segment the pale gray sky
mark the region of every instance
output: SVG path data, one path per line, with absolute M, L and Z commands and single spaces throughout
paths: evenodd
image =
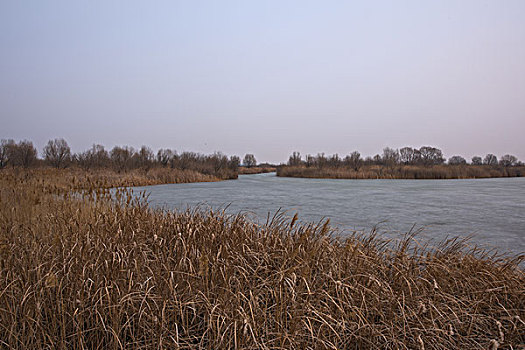
M 85 150 L 93 143 L 103 143 L 108 149 L 119 144 L 204 152 L 221 151 L 228 154 L 254 153 L 258 161 L 282 162 L 295 150 L 303 154 L 320 152 L 346 154 L 357 149 L 364 155 L 379 153 L 386 146 L 394 147 L 432 145 L 441 148 L 447 157 L 457 154 L 464 156 L 511 153 L 525 161 L 525 1 L 288 1 L 6 1 L 0 3 L 0 138 L 31 139 L 40 151 L 49 138 L 64 137 L 76 152 Z

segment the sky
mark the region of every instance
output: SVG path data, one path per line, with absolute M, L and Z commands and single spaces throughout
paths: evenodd
M 0 138 L 30 139 L 40 152 L 48 139 L 65 138 L 74 152 L 84 151 L 96 142 L 109 149 L 116 145 L 142 146 L 208 153 L 219 151 L 229 155 L 253 153 L 259 162 L 285 163 L 292 151 L 346 155 L 357 149 L 363 156 L 381 153 L 383 148 L 431 145 L 442 149 L 445 156 L 461 155 L 466 158 L 493 153 L 499 156 L 510 152 L 525 162 L 525 0 L 403 1 L 129 1 L 79 1 L 0 1 Z

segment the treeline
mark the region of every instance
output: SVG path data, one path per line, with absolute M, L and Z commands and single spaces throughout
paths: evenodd
M 451 157 L 446 161 L 441 150 L 437 148 L 429 146 L 424 146 L 418 149 L 410 147 L 404 147 L 400 149 L 384 148 L 383 153 L 363 158 L 359 152 L 355 151 L 344 157 L 341 157 L 337 154 L 327 156 L 323 153 L 320 153 L 315 156 L 311 155 L 307 155 L 303 161 L 299 152 L 294 152 L 289 158 L 287 165 L 292 166 L 301 166 L 322 168 L 325 167 L 349 167 L 359 171 L 360 166 L 373 165 L 419 165 L 428 166 L 445 164 L 452 165 L 462 165 L 469 164 L 466 159 L 461 156 L 456 155 Z M 488 153 L 484 158 L 477 156 L 472 157 L 470 165 L 510 166 L 523 166 L 524 164 L 513 155 L 505 154 L 499 161 L 496 155 Z
M 363 158 L 359 152 L 355 151 L 343 157 L 337 154 L 326 156 L 323 152 L 316 155 L 308 155 L 303 159 L 299 152 L 294 152 L 289 158 L 287 165 L 280 167 L 277 172 L 277 176 L 329 178 L 354 178 L 358 179 L 379 178 L 422 179 L 440 179 L 521 176 L 525 176 L 525 165 L 513 155 L 506 154 L 499 159 L 493 154 L 488 154 L 484 157 L 474 156 L 469 164 L 464 157 L 457 155 L 453 156 L 446 160 L 441 150 L 435 147 L 424 146 L 420 148 L 405 147 L 398 149 L 387 147 L 383 150 L 383 153 Z
M 13 140 L 1 140 L 0 149 L 0 169 L 9 166 L 26 168 L 45 165 L 57 168 L 63 168 L 74 166 L 87 170 L 100 169 L 109 169 L 119 172 L 126 172 L 131 170 L 142 169 L 146 171 L 153 168 L 163 168 L 194 171 L 202 174 L 215 176 L 220 179 L 232 179 L 237 177 L 240 158 L 236 156 L 228 157 L 218 152 L 211 155 L 205 155 L 193 152 L 183 152 L 179 154 L 174 150 L 168 149 L 159 149 L 155 155 L 151 148 L 144 146 L 137 150 L 128 146 L 116 146 L 108 151 L 103 145 L 95 144 L 89 149 L 78 153 L 72 153 L 68 143 L 63 139 L 49 140 L 43 149 L 42 158 L 38 159 L 38 153 L 32 142 L 25 140 L 17 143 Z

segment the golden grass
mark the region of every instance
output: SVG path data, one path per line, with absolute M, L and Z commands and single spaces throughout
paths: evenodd
M 328 223 L 304 224 L 278 217 L 266 224 L 257 224 L 241 216 L 209 211 L 168 212 L 149 208 L 142 200 L 121 189 L 114 194 L 93 184 L 83 186 L 70 182 L 70 188 L 84 188 L 82 192 L 69 192 L 61 172 L 42 178 L 43 173 L 26 172 L 10 173 L 0 171 L 0 349 L 205 349 L 455 349 L 520 348 L 525 342 L 525 273 L 519 266 L 524 257 L 504 258 L 464 247 L 461 241 L 453 240 L 433 249 L 417 246 L 411 234 L 397 244 L 383 242 L 374 235 L 354 235 L 345 239 L 334 237 Z
M 514 177 L 518 177 L 525 176 L 525 167 L 498 167 L 470 165 L 436 165 L 427 167 L 414 165 L 398 165 L 394 166 L 368 165 L 361 168 L 357 171 L 351 168 L 345 167 L 324 167 L 324 168 L 300 166 L 282 166 L 277 169 L 277 176 L 290 177 L 317 178 L 346 179 L 458 179 L 481 178 Z
M 41 187 L 51 191 L 58 189 L 65 191 L 74 190 L 80 190 L 94 188 L 108 188 L 121 187 L 144 186 L 161 184 L 178 183 L 207 182 L 220 181 L 222 180 L 212 175 L 203 174 L 192 170 L 183 170 L 167 168 L 153 168 L 148 170 L 140 169 L 131 170 L 124 172 L 118 172 L 108 168 L 101 169 L 85 170 L 78 168 L 59 169 L 43 167 L 39 168 L 22 169 L 18 168 L 1 170 L 0 174 L 4 180 L 23 179 L 37 184 Z

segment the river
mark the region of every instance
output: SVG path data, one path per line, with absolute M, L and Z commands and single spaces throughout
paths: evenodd
M 218 208 L 227 208 L 227 212 L 234 214 L 243 212 L 262 222 L 279 209 L 284 210 L 290 218 L 297 212 L 302 222 L 316 222 L 328 217 L 332 225 L 338 227 L 343 235 L 353 230 L 370 231 L 375 225 L 386 238 L 398 238 L 415 226 L 424 230 L 418 236 L 424 241 L 440 241 L 448 237 L 472 235 L 471 242 L 486 248 L 495 248 L 500 251 L 521 254 L 525 253 L 525 178 L 472 179 L 466 180 L 344 180 L 288 178 L 276 177 L 274 173 L 253 175 L 241 175 L 238 180 L 207 183 L 173 184 L 142 187 L 136 187 L 134 191 L 146 191 L 149 195 L 149 203 L 153 206 L 169 209 L 183 209 L 196 206 Z

